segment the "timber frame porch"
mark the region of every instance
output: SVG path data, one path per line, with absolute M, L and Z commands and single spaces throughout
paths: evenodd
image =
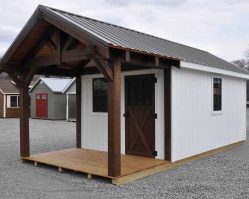
M 42 162 L 37 159 L 31 159 L 39 156 L 34 155 L 30 157 L 29 130 L 29 90 L 29 85 L 32 79 L 35 74 L 71 77 L 76 77 L 76 148 L 81 148 L 81 75 L 101 73 L 107 81 L 108 89 L 108 152 L 104 155 L 108 157 L 106 161 L 107 176 L 112 179 L 122 176 L 122 158 L 120 146 L 120 118 L 121 112 L 120 108 L 121 96 L 121 71 L 156 68 L 164 70 L 165 120 L 165 160 L 170 161 L 171 157 L 171 99 L 170 95 L 171 91 L 171 67 L 180 67 L 180 60 L 174 58 L 132 49 L 123 48 L 109 44 L 89 32 L 82 30 L 73 23 L 57 14 L 50 8 L 43 6 L 39 6 L 34 13 L 3 57 L 0 63 L 0 72 L 6 72 L 9 76 L 16 84 L 20 91 L 20 154 L 21 158 L 38 162 Z

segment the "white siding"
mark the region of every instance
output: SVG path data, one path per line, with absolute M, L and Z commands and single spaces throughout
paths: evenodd
M 92 78 L 102 77 L 102 75 L 83 75 L 82 78 L 82 147 L 85 148 L 104 151 L 107 151 L 108 144 L 107 133 L 108 126 L 107 119 L 107 113 L 92 113 Z M 125 120 L 123 116 L 124 111 L 125 107 L 124 96 L 124 78 L 126 75 L 130 75 L 145 74 L 154 73 L 157 78 L 157 82 L 155 86 L 155 110 L 158 115 L 158 119 L 156 119 L 155 140 L 156 149 L 158 152 L 157 158 L 164 159 L 164 83 L 164 74 L 162 70 L 144 70 L 142 71 L 122 72 L 121 89 L 121 153 L 125 155 Z
M 211 73 L 188 69 L 173 69 L 172 72 L 172 161 L 176 161 L 188 157 L 207 151 L 246 139 L 246 80 L 233 77 L 217 75 Z M 222 114 L 214 114 L 212 110 L 212 79 L 215 75 L 222 78 Z

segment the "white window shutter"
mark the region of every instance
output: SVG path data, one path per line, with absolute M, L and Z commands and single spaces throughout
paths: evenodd
M 10 96 L 7 96 L 7 108 L 10 108 L 11 106 L 10 100 Z

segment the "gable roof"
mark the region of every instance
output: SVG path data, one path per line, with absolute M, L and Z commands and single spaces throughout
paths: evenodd
M 69 91 L 70 89 L 74 84 L 76 80 L 76 78 L 73 78 L 70 83 L 66 86 L 62 92 L 63 93 L 65 93 Z M 76 91 L 75 90 L 75 92 L 76 92 Z
M 115 25 L 86 17 L 41 5 L 39 5 L 37 9 L 15 40 L 3 57 L 3 62 L 6 63 L 18 47 L 25 37 L 35 24 L 34 20 L 37 20 L 37 16 L 43 18 L 47 16 L 53 17 L 55 19 L 66 24 L 67 28 L 71 28 L 75 30 L 83 36 L 87 36 L 101 44 L 108 47 L 128 50 L 147 54 L 151 54 L 168 58 L 174 58 L 183 61 L 202 65 L 234 72 L 248 75 L 248 72 L 210 53 L 199 49 L 184 45 L 147 34 Z
M 42 81 L 52 92 L 57 93 L 62 93 L 63 91 L 72 80 L 71 78 L 50 78 L 40 77 L 36 83 L 30 90 L 30 92 L 32 92 L 38 84 Z
M 2 92 L 4 94 L 19 94 L 19 90 L 18 89 L 12 81 L 8 79 L 0 79 L 0 92 Z
M 220 58 L 205 51 L 195 48 L 178 43 L 133 30 L 119 26 L 86 17 L 71 13 L 48 7 L 43 8 L 51 11 L 58 16 L 67 21 L 75 25 L 79 28 L 83 30 L 88 32 L 99 39 L 103 41 L 104 44 L 108 43 L 108 46 L 133 50 L 168 57 L 179 59 L 183 61 L 219 68 L 235 72 L 244 73 L 248 74 L 246 71 Z

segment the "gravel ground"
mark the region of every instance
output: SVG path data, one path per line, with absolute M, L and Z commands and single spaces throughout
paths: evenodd
M 88 180 L 85 175 L 71 172 L 62 173 L 56 172 L 55 168 L 43 166 L 37 168 L 30 164 L 22 164 L 19 158 L 19 134 L 18 130 L 19 122 L 17 119 L 0 119 L 0 198 L 51 198 L 55 199 L 60 198 L 139 198 L 230 198 L 249 198 L 249 143 L 232 150 L 221 153 L 196 161 L 190 163 L 175 169 L 169 170 L 119 187 L 109 184 L 106 180 L 98 178 L 92 180 Z M 73 147 L 75 136 L 75 122 L 36 120 L 30 119 L 31 137 L 31 152 L 34 153 Z M 247 119 L 249 122 L 249 115 Z

